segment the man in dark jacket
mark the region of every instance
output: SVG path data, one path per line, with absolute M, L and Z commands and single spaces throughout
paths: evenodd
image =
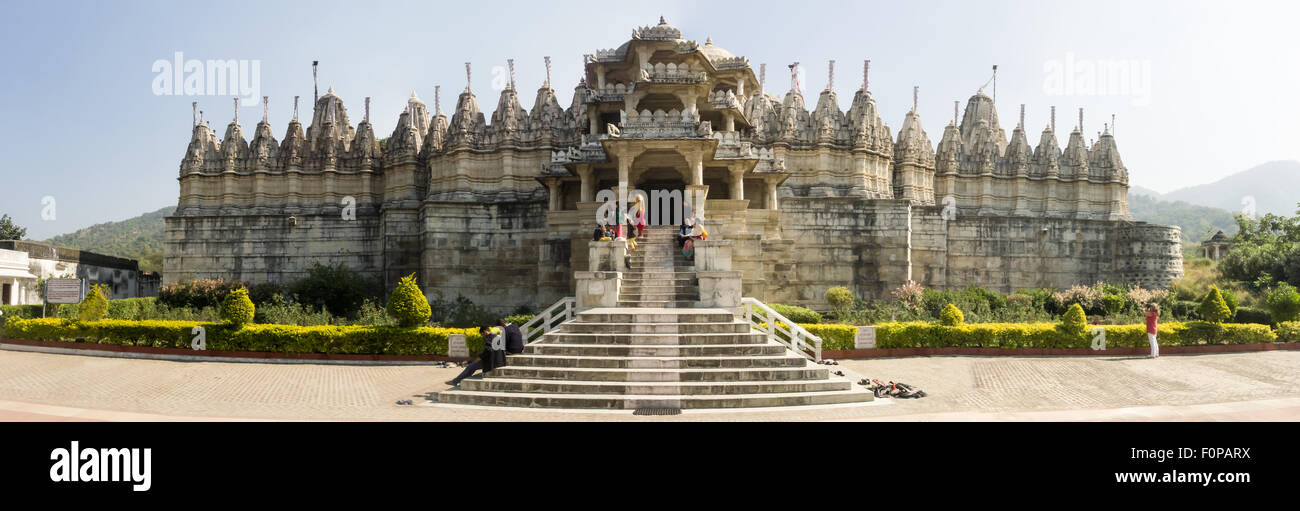
M 508 323 L 504 318 L 498 320 L 499 325 L 502 327 L 502 331 L 505 338 L 505 346 L 507 353 L 514 354 L 519 354 L 523 352 L 524 344 L 522 333 L 518 325 L 512 323 Z
M 485 374 L 496 368 L 506 365 L 505 341 L 501 335 L 494 335 L 489 327 L 483 325 L 479 331 L 484 342 L 484 346 L 477 359 L 469 364 L 457 377 L 444 383 L 451 386 L 457 386 L 463 380 L 471 376 L 480 369 Z

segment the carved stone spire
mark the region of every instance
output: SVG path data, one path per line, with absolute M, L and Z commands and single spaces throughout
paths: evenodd
M 551 56 L 544 56 L 545 67 L 546 71 L 546 78 L 544 86 L 546 88 L 551 88 Z

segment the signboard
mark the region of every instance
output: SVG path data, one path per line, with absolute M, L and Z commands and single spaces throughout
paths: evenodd
M 876 327 L 870 326 L 859 326 L 858 334 L 855 340 L 855 349 L 874 349 L 876 340 Z
M 463 334 L 453 334 L 448 336 L 449 350 L 448 356 L 453 357 L 467 358 L 470 356 L 466 340 L 466 336 Z
M 53 304 L 76 304 L 81 302 L 83 297 L 82 292 L 83 288 L 81 279 L 75 278 L 48 279 L 45 284 L 46 303 Z

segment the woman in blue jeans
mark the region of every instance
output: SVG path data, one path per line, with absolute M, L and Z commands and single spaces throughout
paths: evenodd
M 462 380 L 471 376 L 476 372 L 480 370 L 485 374 L 495 368 L 506 366 L 506 345 L 504 335 L 494 335 L 488 326 L 482 326 L 479 330 L 480 334 L 484 341 L 484 349 L 479 355 L 478 359 L 471 363 L 455 378 L 444 383 L 450 386 L 457 386 Z

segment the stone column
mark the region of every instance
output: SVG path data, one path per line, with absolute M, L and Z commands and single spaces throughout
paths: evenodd
M 744 171 L 741 169 L 733 169 L 731 172 L 730 200 L 744 200 Z
M 734 118 L 734 114 L 730 111 L 723 111 L 724 121 L 724 130 L 728 132 L 735 132 Z
M 587 110 L 587 113 L 589 121 L 589 134 L 594 136 L 600 133 L 598 129 L 598 113 L 596 108 L 592 107 Z
M 549 200 L 548 207 L 549 211 L 559 211 L 561 208 L 561 195 L 562 183 L 557 179 L 552 179 L 548 181 Z
M 588 164 L 581 164 L 576 167 L 577 171 L 581 180 L 581 187 L 580 202 L 593 202 L 595 199 L 595 188 L 594 169 Z
M 778 186 L 775 181 L 767 180 L 765 183 L 767 195 L 767 209 L 772 210 L 778 210 Z

